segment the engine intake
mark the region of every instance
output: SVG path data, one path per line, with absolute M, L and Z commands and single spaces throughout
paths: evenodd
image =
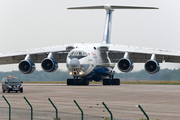
M 123 72 L 128 72 L 132 71 L 133 67 L 133 63 L 130 59 L 126 58 L 121 58 L 118 63 L 117 66 L 118 64 L 118 69 Z
M 149 60 L 145 63 L 145 68 L 146 72 L 147 72 L 151 74 L 153 74 L 158 73 L 160 69 L 160 65 L 159 64 L 156 60 L 151 59 Z
M 30 74 L 34 72 L 36 68 L 34 63 L 29 60 L 23 60 L 22 61 L 21 60 L 19 64 L 18 68 L 19 66 L 19 71 L 23 73 L 24 74 Z
M 46 72 L 52 72 L 56 71 L 58 67 L 58 63 L 52 58 L 44 58 L 46 59 L 42 60 L 41 65 L 42 69 Z

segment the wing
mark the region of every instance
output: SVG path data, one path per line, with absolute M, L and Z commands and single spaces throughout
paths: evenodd
M 0 64 L 8 64 L 19 63 L 21 60 L 25 59 L 25 58 L 27 54 L 31 55 L 31 61 L 34 63 L 41 63 L 42 60 L 47 57 L 50 52 L 56 53 L 55 60 L 59 63 L 65 63 L 66 61 L 66 57 L 69 51 L 75 47 L 72 45 L 60 45 L 58 46 L 46 47 L 40 48 L 28 49 L 20 51 L 17 51 L 5 53 L 0 53 Z
M 154 54 L 155 54 L 156 61 L 158 61 L 160 63 L 165 62 L 169 62 L 180 63 L 180 51 L 167 50 L 161 49 L 148 48 L 142 47 L 127 46 L 121 45 L 112 45 L 112 44 L 108 46 L 109 56 L 111 62 L 116 63 L 122 58 L 123 58 L 125 53 L 128 52 L 129 56 L 129 60 L 130 59 L 135 63 L 143 63 L 150 59 L 153 53 Z

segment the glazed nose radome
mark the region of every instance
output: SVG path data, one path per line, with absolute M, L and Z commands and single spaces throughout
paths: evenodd
M 78 59 L 76 58 L 72 58 L 74 59 L 71 59 L 70 63 L 70 67 L 80 67 L 80 63 Z

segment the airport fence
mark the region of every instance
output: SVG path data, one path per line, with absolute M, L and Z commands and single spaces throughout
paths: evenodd
M 30 114 L 31 114 L 29 109 L 12 108 L 11 120 L 31 120 L 31 118 Z M 33 112 L 34 116 L 33 114 L 33 120 L 55 120 L 56 116 L 54 111 L 44 111 L 34 110 Z M 59 120 L 81 120 L 81 114 L 75 113 L 68 113 L 60 112 L 58 114 L 60 115 L 57 117 L 61 119 Z M 93 116 L 91 115 L 84 114 L 83 119 L 86 120 L 110 120 L 110 117 Z M 1 107 L 0 110 L 0 120 L 7 120 L 9 119 L 8 108 L 6 107 Z M 124 120 L 126 119 L 121 119 L 115 118 L 112 120 Z
M 129 106 L 117 105 L 117 103 L 110 103 L 106 104 L 105 102 L 101 102 L 101 104 L 96 104 L 94 105 L 86 103 L 79 103 L 75 100 L 70 103 L 55 101 L 51 100 L 50 98 L 45 101 L 39 102 L 41 101 L 35 100 L 29 100 L 29 101 L 22 98 L 21 100 L 9 100 L 10 108 L 9 110 L 9 107 L 5 100 L 6 99 L 0 98 L 0 120 L 52 120 L 58 120 L 58 119 L 55 118 L 60 118 L 59 120 L 140 120 L 138 119 L 143 118 L 149 120 L 149 118 L 142 108 L 143 107 L 150 115 L 152 115 L 152 111 L 158 112 L 158 116 L 154 115 L 152 116 L 161 120 L 158 118 L 160 114 L 163 110 L 155 108 L 150 108 L 142 106 L 142 107 L 141 106 L 134 107 L 136 106 L 130 104 Z M 170 110 L 174 113 L 176 111 Z M 31 110 L 31 106 L 32 104 L 32 108 Z M 154 117 L 153 120 L 155 120 Z M 8 103 L 8 98 L 7 101 Z M 9 116 L 10 113 L 10 118 Z

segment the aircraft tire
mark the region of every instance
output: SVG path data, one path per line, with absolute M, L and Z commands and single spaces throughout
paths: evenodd
M 67 85 L 74 85 L 74 79 L 67 79 Z
M 87 85 L 85 86 L 89 85 L 89 80 L 84 79 L 82 82 L 82 85 Z
M 67 79 L 67 85 L 71 85 L 70 79 Z
M 84 80 L 78 79 L 74 80 L 76 81 L 75 84 L 76 85 L 84 85 Z
M 74 81 L 72 85 L 80 85 L 79 79 L 74 79 Z
M 111 85 L 111 80 L 109 79 L 103 79 L 103 85 Z
M 120 79 L 118 78 L 116 78 L 112 80 L 111 83 L 113 85 L 120 85 Z
M 89 85 L 89 80 L 83 79 L 85 80 L 77 79 L 67 79 L 67 85 Z

